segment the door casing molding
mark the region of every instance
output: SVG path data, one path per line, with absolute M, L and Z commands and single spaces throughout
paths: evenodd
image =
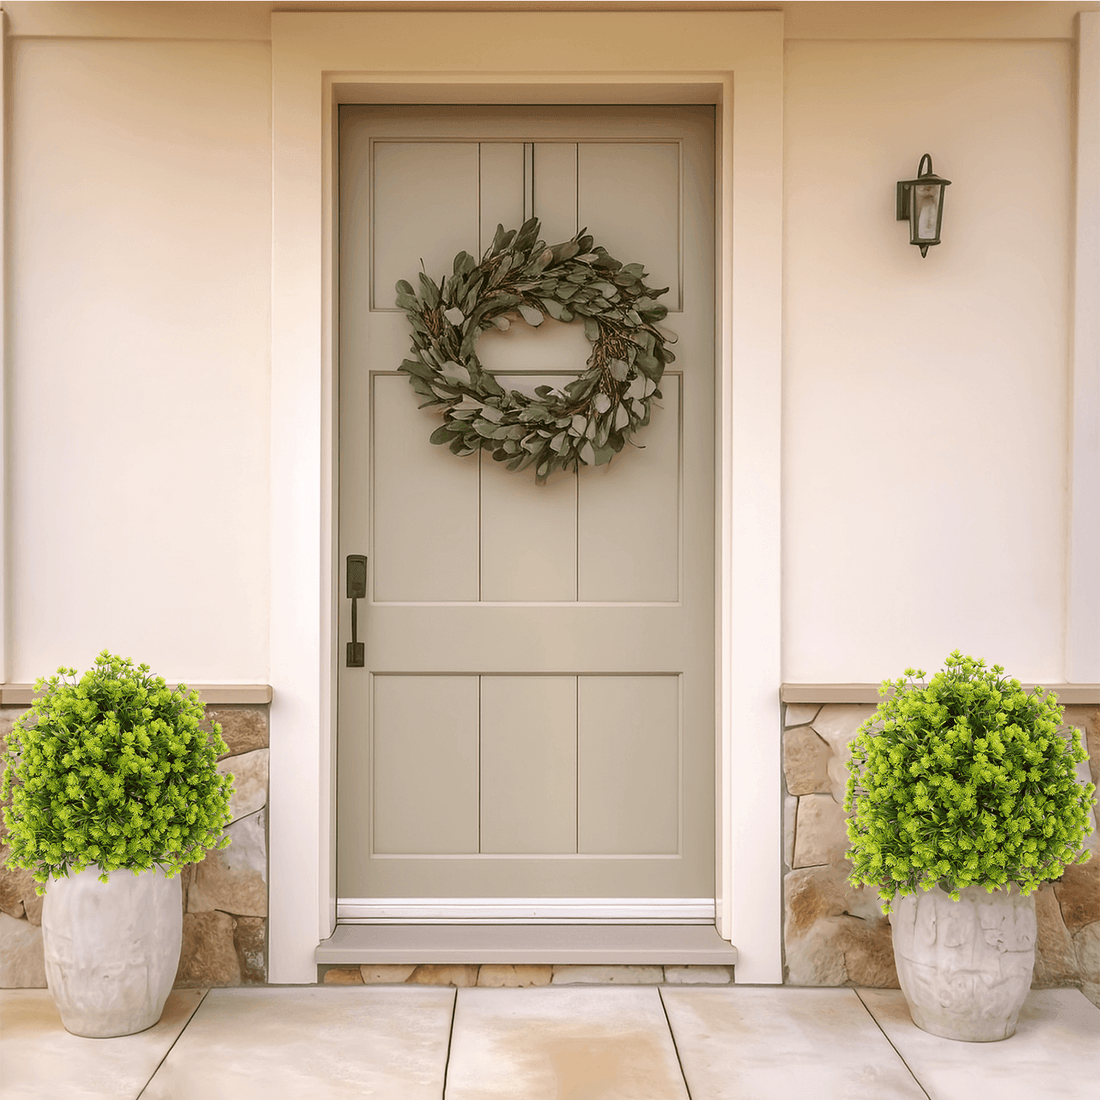
M 781 983 L 780 580 L 780 456 L 783 16 L 773 12 L 412 12 L 280 13 L 272 14 L 273 192 L 271 435 L 271 711 L 269 980 L 277 984 L 316 981 L 315 947 L 335 928 L 335 717 L 337 650 L 335 617 L 339 572 L 336 556 L 336 114 L 340 102 L 487 103 L 707 102 L 716 104 L 717 225 L 716 516 L 716 922 L 720 934 L 738 947 L 737 982 Z M 563 66 L 552 73 L 538 69 L 531 42 Z

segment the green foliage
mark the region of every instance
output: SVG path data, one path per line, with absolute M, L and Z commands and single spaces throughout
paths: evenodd
M 484 450 L 511 470 L 533 467 L 540 483 L 556 470 L 608 463 L 650 419 L 650 404 L 661 397 L 659 386 L 665 367 L 676 358 L 666 346 L 674 337 L 658 325 L 668 310 L 655 299 L 667 290 L 647 287 L 644 266 L 616 261 L 583 230 L 570 240 L 549 247 L 539 240 L 540 221 L 532 217 L 517 230 L 498 230 L 480 262 L 464 251 L 454 258 L 453 273 L 438 284 L 421 272 L 418 290 L 405 280 L 398 281 L 396 303 L 409 317 L 413 336 L 411 354 L 399 367 L 426 405 L 442 405 L 444 421 L 430 439 L 461 456 Z M 481 365 L 474 348 L 479 334 L 489 328 L 507 329 L 516 316 L 535 328 L 548 318 L 567 323 L 580 318 L 593 349 L 583 372 L 560 390 L 539 385 L 533 397 L 516 390 L 506 391 Z
M 233 777 L 216 771 L 217 756 L 227 750 L 218 725 L 203 729 L 204 712 L 198 694 L 182 685 L 174 691 L 142 665 L 102 652 L 78 683 L 75 669 L 58 668 L 58 676 L 36 682 L 36 698 L 7 739 L 0 798 L 11 799 L 3 814 L 11 849 L 7 864 L 32 871 L 38 884 L 95 865 L 103 872 L 130 867 L 137 873 L 157 865 L 170 877 L 189 863 L 201 861 L 207 849 L 225 847 L 230 840 L 221 833 L 228 820 Z
M 1043 881 L 1058 878 L 1069 864 L 1088 860 L 1090 853 L 1081 848 L 1092 827 L 1089 819 L 1095 786 L 1078 782 L 1074 765 L 1088 758 L 1077 729 L 1062 729 L 1063 710 L 1055 695 L 1038 687 L 1029 695 L 997 665 L 987 670 L 983 661 L 954 652 L 926 685 L 923 670 L 906 669 L 903 679 L 883 682 L 879 694 L 885 697 L 853 741 L 844 809 L 854 812 L 848 822 L 852 885 L 876 885 L 886 913 L 896 892 L 904 897 L 939 885 L 955 898 L 964 887 L 983 884 L 989 892 L 1015 882 L 1026 896 Z

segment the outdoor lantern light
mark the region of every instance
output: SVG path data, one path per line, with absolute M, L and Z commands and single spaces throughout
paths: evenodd
M 926 153 L 920 160 L 916 179 L 897 182 L 896 195 L 896 220 L 908 220 L 910 225 L 910 243 L 920 248 L 922 257 L 926 257 L 929 246 L 939 244 L 943 211 L 944 189 L 952 181 L 936 176 L 933 171 L 931 156 Z

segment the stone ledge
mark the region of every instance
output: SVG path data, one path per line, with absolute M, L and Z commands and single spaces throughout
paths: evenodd
M 188 689 L 198 691 L 204 704 L 269 704 L 273 698 L 273 688 L 267 684 L 187 684 Z M 35 695 L 34 684 L 0 684 L 0 705 L 30 705 Z M 176 684 L 169 684 L 170 689 L 175 689 Z
M 783 683 L 780 687 L 780 702 L 791 704 L 819 704 L 836 703 L 877 704 L 880 700 L 878 683 Z M 1060 684 L 1043 684 L 1044 689 L 1054 692 L 1062 705 L 1100 705 L 1100 684 L 1088 683 L 1064 683 Z M 1029 692 L 1037 685 L 1030 683 L 1023 683 L 1024 690 Z

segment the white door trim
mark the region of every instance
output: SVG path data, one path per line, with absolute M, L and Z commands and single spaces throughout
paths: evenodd
M 333 931 L 336 919 L 334 753 L 337 643 L 333 620 L 339 575 L 335 560 L 334 135 L 338 102 L 714 102 L 717 106 L 720 250 L 718 303 L 717 440 L 717 926 L 738 948 L 737 982 L 781 982 L 781 815 L 779 743 L 780 627 L 780 445 L 783 37 L 781 12 L 659 12 L 512 12 L 507 19 L 484 12 L 273 13 L 273 296 L 271 406 L 271 715 L 269 980 L 278 984 L 315 982 L 314 948 Z M 554 57 L 556 72 L 539 71 L 538 57 Z

